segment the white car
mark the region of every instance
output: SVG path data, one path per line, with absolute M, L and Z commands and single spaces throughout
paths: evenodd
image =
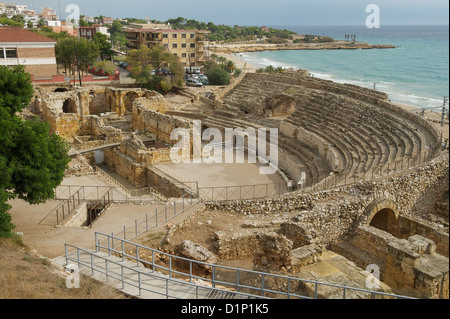
M 190 78 L 186 80 L 186 83 L 188 86 L 201 87 L 203 86 L 203 82 L 202 84 L 199 80 L 196 79 Z

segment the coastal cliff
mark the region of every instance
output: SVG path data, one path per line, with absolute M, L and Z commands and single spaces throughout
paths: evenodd
M 378 44 L 370 44 L 362 42 L 357 42 L 355 43 L 343 41 L 334 41 L 336 42 L 318 43 L 312 43 L 304 44 L 306 43 L 292 44 L 248 44 L 244 43 L 236 44 L 229 44 L 211 45 L 209 48 L 210 51 L 220 53 L 225 53 L 232 54 L 230 53 L 251 52 L 285 50 L 338 50 L 375 49 L 388 49 L 395 48 L 395 46 Z

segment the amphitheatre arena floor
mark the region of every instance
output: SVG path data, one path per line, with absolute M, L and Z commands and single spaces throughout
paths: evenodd
M 197 182 L 199 188 L 227 187 L 240 186 L 273 184 L 277 185 L 282 184 L 281 192 L 287 190 L 284 180 L 278 172 L 274 174 L 268 175 L 260 174 L 260 167 L 268 167 L 258 161 L 255 163 L 249 163 L 247 157 L 244 159 L 236 153 L 236 159 L 234 163 L 225 163 L 224 158 L 222 163 L 184 163 L 178 164 L 174 163 L 160 164 L 155 166 L 179 181 L 184 183 Z M 237 163 L 239 158 L 243 163 Z

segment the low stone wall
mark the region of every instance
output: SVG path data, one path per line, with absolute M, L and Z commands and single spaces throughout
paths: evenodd
M 385 258 L 388 252 L 387 246 L 389 242 L 395 240 L 395 237 L 388 233 L 373 227 L 369 226 L 362 226 L 357 228 L 355 232 L 355 236 L 352 241 L 353 245 L 367 252 L 372 255 L 381 259 Z
M 449 298 L 449 262 L 448 258 L 435 253 L 436 246 L 435 243 L 421 236 L 416 235 L 411 237 L 407 240 L 399 240 L 393 241 L 388 244 L 388 252 L 386 258 L 384 281 L 390 287 L 420 298 Z
M 190 193 L 188 188 L 183 184 L 164 173 L 157 169 L 153 167 L 147 167 L 146 172 L 146 181 L 148 186 L 153 188 L 168 198 L 179 198 L 185 195 Z
M 427 225 L 426 222 L 420 222 L 405 216 L 399 216 L 398 225 L 398 229 L 400 234 L 402 238 L 406 239 L 413 235 L 420 235 L 429 239 L 433 241 L 436 245 L 436 252 L 449 258 L 449 235 L 439 231 L 430 225 Z

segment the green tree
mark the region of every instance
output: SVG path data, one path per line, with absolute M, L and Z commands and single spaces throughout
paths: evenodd
M 109 30 L 111 37 L 110 37 L 112 44 L 119 48 L 119 49 L 124 48 L 125 48 L 127 43 L 126 34 L 123 30 L 123 26 L 121 22 L 117 20 L 115 20 Z
M 77 61 L 81 70 L 86 71 L 89 66 L 94 64 L 97 59 L 99 55 L 99 50 L 95 42 L 90 42 L 84 38 L 76 39 L 72 37 L 66 37 L 59 39 L 55 47 L 55 51 L 57 63 L 65 68 L 67 74 L 67 69 L 72 67 Z
M 34 93 L 30 75 L 25 73 L 23 65 L 12 68 L 0 66 L 0 237 L 9 237 L 14 229 L 9 212 L 11 207 L 6 201 L 15 198 L 19 198 L 31 204 L 37 204 L 44 203 L 49 199 L 54 197 L 54 190 L 62 181 L 70 159 L 68 155 L 68 146 L 59 136 L 51 135 L 49 124 L 34 120 L 23 120 L 17 113 L 29 105 Z
M 93 38 L 93 41 L 97 46 L 100 52 L 102 59 L 110 59 L 113 54 L 111 42 L 108 40 L 108 36 L 104 34 L 100 33 L 96 33 Z
M 230 77 L 229 73 L 222 68 L 218 67 L 217 67 L 206 71 L 205 74 L 208 78 L 209 82 L 209 84 L 214 85 L 228 85 L 230 82 Z
M 160 45 L 156 45 L 151 48 L 143 46 L 138 50 L 131 50 L 127 59 L 127 61 L 131 67 L 131 75 L 141 87 L 152 90 L 158 91 L 164 94 L 173 89 L 174 88 L 181 88 L 183 84 L 184 69 L 178 57 L 174 55 L 167 49 Z

